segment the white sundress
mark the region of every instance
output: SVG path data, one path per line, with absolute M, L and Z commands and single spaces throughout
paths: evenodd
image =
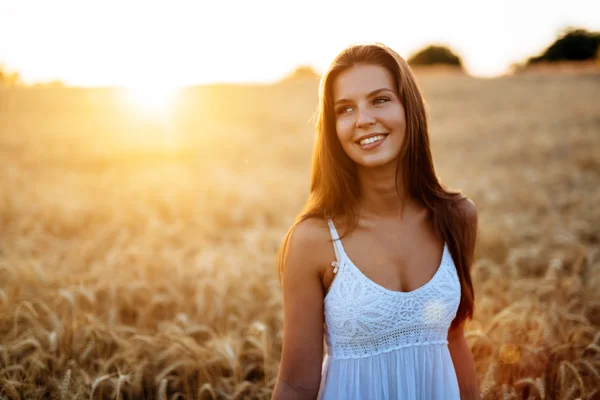
M 326 354 L 323 361 L 321 383 L 318 400 L 385 400 L 390 399 L 443 400 L 460 400 L 458 382 L 448 346 L 447 336 L 450 325 L 456 314 L 460 301 L 460 282 L 450 253 L 445 243 L 441 262 L 433 278 L 421 287 L 409 292 L 392 291 L 381 286 L 364 275 L 348 257 L 341 243 L 333 222 L 328 220 L 337 260 L 336 275 L 324 300 Z

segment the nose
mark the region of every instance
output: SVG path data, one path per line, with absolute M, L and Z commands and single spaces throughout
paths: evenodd
M 375 124 L 375 119 L 373 116 L 367 109 L 363 108 L 359 108 L 357 111 L 356 128 L 361 129 L 372 125 Z

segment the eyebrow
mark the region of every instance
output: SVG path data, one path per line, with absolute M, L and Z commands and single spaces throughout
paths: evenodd
M 396 93 L 394 91 L 388 88 L 380 88 L 370 92 L 367 96 L 367 97 L 371 97 L 379 93 L 379 92 L 388 91 L 394 93 Z M 340 103 L 350 102 L 352 100 L 346 99 L 340 99 L 336 101 L 335 100 L 334 105 L 336 105 Z

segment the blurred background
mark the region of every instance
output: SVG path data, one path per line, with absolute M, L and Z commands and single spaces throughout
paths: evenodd
M 482 393 L 485 399 L 600 399 L 600 127 L 600 4 L 590 1 L 515 1 L 325 2 L 297 2 L 69 1 L 1 0 L 0 9 L 0 399 L 270 399 L 281 355 L 282 304 L 274 257 L 287 230 L 307 199 L 319 78 L 335 55 L 350 43 L 378 41 L 391 46 L 410 62 L 429 105 L 432 149 L 437 175 L 445 185 L 464 191 L 479 207 L 479 233 L 473 275 L 476 297 L 475 315 L 465 332 L 474 355 Z

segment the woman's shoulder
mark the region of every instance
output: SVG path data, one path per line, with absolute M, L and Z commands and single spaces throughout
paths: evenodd
M 320 271 L 324 265 L 328 264 L 335 255 L 332 247 L 329 227 L 326 220 L 319 218 L 309 218 L 296 223 L 291 229 L 287 251 L 289 256 L 287 264 L 297 264 L 297 260 L 302 260 L 301 264 L 308 268 L 314 267 Z
M 477 219 L 477 208 L 475 202 L 460 190 L 456 190 L 443 186 L 445 192 L 447 197 L 440 199 L 445 211 L 451 211 L 454 216 L 460 217 L 460 219 L 467 221 L 472 221 Z
M 325 219 L 313 217 L 311 218 L 305 219 L 295 224 L 291 231 L 290 244 L 294 243 L 296 247 L 305 248 L 319 248 L 327 245 L 331 237 L 328 223 Z
M 455 207 L 464 221 L 467 226 L 477 226 L 477 209 L 476 205 L 473 200 L 464 195 L 463 198 L 456 202 Z

